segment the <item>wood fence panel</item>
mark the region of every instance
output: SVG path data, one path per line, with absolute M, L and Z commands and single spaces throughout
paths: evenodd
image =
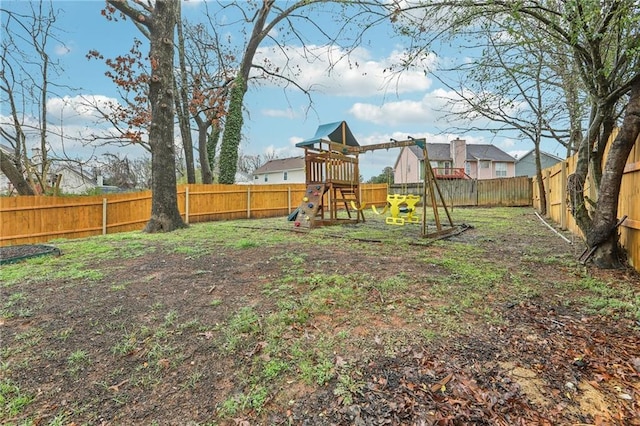
M 26 244 L 46 241 L 57 238 L 78 238 L 100 234 L 102 230 L 102 198 L 98 196 L 80 197 L 60 197 L 23 196 L 19 197 L 0 197 L 0 225 L 0 245 Z
M 546 169 L 543 175 L 545 183 L 546 197 L 546 206 L 548 214 L 553 215 L 559 219 L 561 216 L 561 210 L 566 208 L 566 200 L 563 200 L 564 191 L 562 189 L 563 185 L 562 182 L 563 168 L 562 163 L 559 163 L 547 169 Z
M 453 179 L 449 180 L 439 180 L 438 183 L 439 187 L 446 204 L 451 207 L 460 206 L 476 206 L 478 203 L 478 185 L 476 180 L 462 179 Z
M 365 208 L 369 208 L 372 205 L 378 206 L 382 206 L 386 205 L 386 201 L 388 190 L 387 184 L 361 184 L 360 187 L 360 199 L 362 204 L 364 204 Z
M 486 180 L 456 179 L 439 179 L 437 183 L 446 204 L 451 207 L 462 206 L 528 206 L 532 204 L 531 200 L 532 194 L 530 177 L 514 177 L 512 178 L 502 178 Z M 391 192 L 406 194 L 423 194 L 421 182 L 411 184 L 391 184 Z M 441 206 L 441 199 L 436 193 L 436 200 Z
M 283 185 L 277 185 L 260 185 L 259 192 L 255 187 L 251 187 L 251 201 L 250 218 L 262 218 L 282 216 L 288 215 L 289 211 L 289 205 L 290 187 Z
M 627 249 L 627 253 L 631 263 L 638 270 L 640 270 L 640 137 L 628 157 L 623 176 L 619 202 L 619 212 L 618 216 L 621 217 L 626 214 L 627 218 L 620 228 L 620 242 Z
M 59 238 L 79 238 L 109 233 L 142 230 L 149 219 L 151 211 L 151 191 L 142 191 L 134 193 L 110 194 L 91 196 L 63 197 L 0 197 L 0 245 L 9 245 L 39 243 Z M 178 208 L 184 219 L 191 223 L 207 221 L 252 218 L 285 216 L 298 206 L 306 191 L 306 184 L 274 185 L 211 185 L 196 184 L 177 186 Z M 385 204 L 388 191 L 387 184 L 360 184 L 361 201 L 365 204 L 381 206 Z M 453 194 L 469 192 L 468 182 L 448 189 Z
M 529 177 L 515 177 L 513 178 L 502 178 L 477 181 L 478 187 L 478 206 L 526 206 L 531 205 L 531 185 Z
M 151 191 L 142 191 L 142 192 L 115 194 L 109 194 L 108 197 L 100 197 L 107 200 L 107 234 L 115 233 L 142 230 L 151 216 Z
M 636 270 L 640 271 L 640 136 L 636 141 L 627 161 L 623 176 L 619 195 L 618 216 L 620 218 L 627 214 L 627 218 L 619 228 L 620 236 L 620 242 L 627 251 L 629 262 Z M 577 154 L 564 161 L 565 173 L 561 173 L 563 165 L 562 163 L 556 165 L 543 171 L 543 178 L 545 186 L 550 197 L 549 202 L 551 207 L 547 213 L 549 218 L 575 234 L 584 238 L 571 213 L 572 207 L 569 199 L 571 194 L 566 192 L 573 189 L 567 187 L 567 178 L 576 171 Z M 588 175 L 582 192 L 592 200 L 597 200 L 597 192 L 592 176 Z M 533 204 L 535 208 L 540 209 L 540 201 L 536 178 L 534 178 L 533 187 Z M 615 130 L 606 144 L 609 148 L 619 130 Z M 605 155 L 605 159 L 608 152 L 607 148 Z M 548 181 L 544 176 L 549 176 Z

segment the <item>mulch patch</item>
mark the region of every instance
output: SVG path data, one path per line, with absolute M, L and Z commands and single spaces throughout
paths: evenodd
M 554 308 L 533 303 L 524 303 L 506 309 L 511 325 L 488 328 L 482 336 L 462 336 L 427 347 L 406 347 L 398 356 L 378 359 L 362 368 L 365 386 L 353 401 L 346 405 L 329 392 L 319 392 L 300 402 L 289 416 L 295 424 L 318 425 L 539 425 L 640 425 L 640 385 L 640 334 L 629 332 L 639 326 L 632 320 L 623 320 L 613 323 L 597 316 L 577 317 L 568 312 L 559 312 Z

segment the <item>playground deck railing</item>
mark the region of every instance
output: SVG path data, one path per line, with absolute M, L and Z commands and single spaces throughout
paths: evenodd
M 357 158 L 342 155 L 331 152 L 324 152 L 320 153 L 308 153 L 306 156 L 306 181 L 309 183 L 331 183 L 347 185 L 350 184 L 359 184 L 359 179 L 358 162 Z

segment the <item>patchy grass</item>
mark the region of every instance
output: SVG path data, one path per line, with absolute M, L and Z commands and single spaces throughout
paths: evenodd
M 288 232 L 283 218 L 198 224 L 167 234 L 128 233 L 56 243 L 63 256 L 36 258 L 0 269 L 0 319 L 3 323 L 1 381 L 2 422 L 9 424 L 127 424 L 231 424 L 245 421 L 254 424 L 300 424 L 323 413 L 328 423 L 345 424 L 359 403 L 371 410 L 404 406 L 398 402 L 377 406 L 375 397 L 403 383 L 414 392 L 428 392 L 445 376 L 434 373 L 446 367 L 462 377 L 471 366 L 483 366 L 472 383 L 495 383 L 498 357 L 535 370 L 547 354 L 545 344 L 568 348 L 565 358 L 556 354 L 545 361 L 558 362 L 541 385 L 568 407 L 580 403 L 553 387 L 567 376 L 580 344 L 563 341 L 580 332 L 583 318 L 606 318 L 622 328 L 640 318 L 638 280 L 625 280 L 583 267 L 575 261 L 576 249 L 546 230 L 528 208 L 456 209 L 452 212 L 456 223 L 468 223 L 474 228 L 443 241 L 421 239 L 418 226 L 389 227 L 377 216 L 362 224 L 313 229 L 307 233 Z M 553 418 L 557 425 L 595 420 L 593 413 L 580 418 L 568 411 Z M 497 400 L 518 400 L 524 413 L 528 404 L 517 391 L 491 397 Z M 541 325 L 573 327 L 571 333 L 555 331 L 541 337 Z M 449 383 L 433 388 L 445 398 Z M 462 366 L 454 364 L 460 352 L 468 362 Z M 497 391 L 489 384 L 482 395 Z M 550 413 L 544 405 L 530 408 Z M 421 379 L 408 379 L 417 370 Z

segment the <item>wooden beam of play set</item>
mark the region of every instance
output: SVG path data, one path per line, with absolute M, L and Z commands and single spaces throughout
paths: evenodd
M 394 141 L 383 143 L 374 144 L 359 146 L 351 146 L 330 141 L 322 141 L 328 143 L 330 149 L 345 154 L 351 154 L 362 153 L 375 150 L 397 148 L 416 145 L 419 147 L 424 149 L 426 142 L 425 138 L 419 139 L 410 138 L 402 141 Z

